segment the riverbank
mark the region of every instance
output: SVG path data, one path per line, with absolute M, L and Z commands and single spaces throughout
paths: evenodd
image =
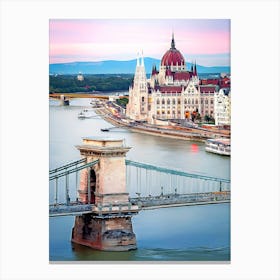
M 108 122 L 115 126 L 124 128 L 134 132 L 164 137 L 177 139 L 181 139 L 191 141 L 205 142 L 206 139 L 219 137 L 224 136 L 214 132 L 205 130 L 201 131 L 197 129 L 187 128 L 182 127 L 175 129 L 175 127 L 167 126 L 159 126 L 146 124 L 134 123 L 130 123 L 127 119 L 123 119 L 119 117 L 113 115 L 108 108 L 104 107 L 105 108 L 95 108 L 95 112 L 100 115 Z

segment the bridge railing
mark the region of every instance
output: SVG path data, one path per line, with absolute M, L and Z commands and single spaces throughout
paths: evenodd
M 190 173 L 178 170 L 171 169 L 133 161 L 129 160 L 126 160 L 127 172 L 126 176 L 128 193 L 131 199 L 138 198 L 138 199 L 156 197 L 162 197 L 160 198 L 182 195 L 203 193 L 224 192 L 230 191 L 230 180 L 228 179 Z M 79 172 L 84 169 L 88 168 L 89 169 L 100 161 L 98 160 L 87 163 L 85 159 L 81 159 L 50 171 L 49 179 L 50 183 L 50 205 L 66 205 L 71 206 L 73 202 L 78 202 L 78 191 L 80 187 L 80 177 Z M 89 196 L 90 194 L 90 178 L 88 178 Z M 90 203 L 90 199 L 88 199 L 88 203 Z
M 86 158 L 84 158 L 79 160 L 78 160 L 67 164 L 63 166 L 53 169 L 49 171 L 49 175 L 56 173 L 62 170 L 66 170 L 71 167 L 74 166 L 79 166 L 77 165 L 82 164 L 86 162 Z
M 126 160 L 127 170 L 127 186 L 131 197 L 144 197 L 173 194 L 175 195 L 180 194 L 202 193 L 228 191 L 230 190 L 230 180 L 228 179 L 185 172 L 183 171 L 166 168 L 143 163 Z
M 82 159 L 65 165 L 61 167 L 51 170 L 49 173 L 50 189 L 53 185 L 53 187 L 50 191 L 50 203 L 55 205 L 64 204 L 69 205 L 72 197 L 72 201 L 78 201 L 78 191 L 80 183 L 80 179 L 79 172 L 84 169 L 89 169 L 93 166 L 99 162 L 99 159 L 85 164 L 81 164 L 86 162 L 86 159 Z

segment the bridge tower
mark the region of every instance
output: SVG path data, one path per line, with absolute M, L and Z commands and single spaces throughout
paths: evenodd
M 81 172 L 81 177 L 79 189 L 79 201 L 83 203 L 87 203 L 92 205 L 92 213 L 76 217 L 74 226 L 72 230 L 72 242 L 87 246 L 95 249 L 107 251 L 124 251 L 136 249 L 136 238 L 133 231 L 131 217 L 139 211 L 139 206 L 130 204 L 126 186 L 126 172 L 125 157 L 130 148 L 125 146 L 122 139 L 88 137 L 83 139 L 83 145 L 76 146 L 79 150 L 82 157 L 86 158 L 88 163 L 99 159 L 99 163 Z

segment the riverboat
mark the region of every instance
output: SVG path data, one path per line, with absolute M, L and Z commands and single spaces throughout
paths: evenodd
M 101 101 L 97 100 L 93 100 L 95 99 L 91 100 L 90 104 L 91 104 L 93 108 L 99 108 L 103 106 L 103 103 Z
M 230 156 L 231 152 L 231 150 L 230 139 L 226 138 L 220 138 L 218 139 L 207 139 L 205 143 L 206 144 L 205 149 L 207 152 L 216 153 L 216 154 Z
M 79 119 L 92 118 L 94 116 L 93 113 L 95 111 L 91 111 L 87 109 L 85 109 L 79 113 L 78 116 Z

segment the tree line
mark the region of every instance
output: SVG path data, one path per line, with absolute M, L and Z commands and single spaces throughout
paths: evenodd
M 77 75 L 49 75 L 49 93 L 66 93 L 83 92 L 104 91 L 102 92 L 111 91 L 119 91 L 128 90 L 129 86 L 132 84 L 133 76 L 132 74 L 125 74 L 115 75 L 102 74 L 98 75 L 83 75 L 84 80 L 78 80 Z

